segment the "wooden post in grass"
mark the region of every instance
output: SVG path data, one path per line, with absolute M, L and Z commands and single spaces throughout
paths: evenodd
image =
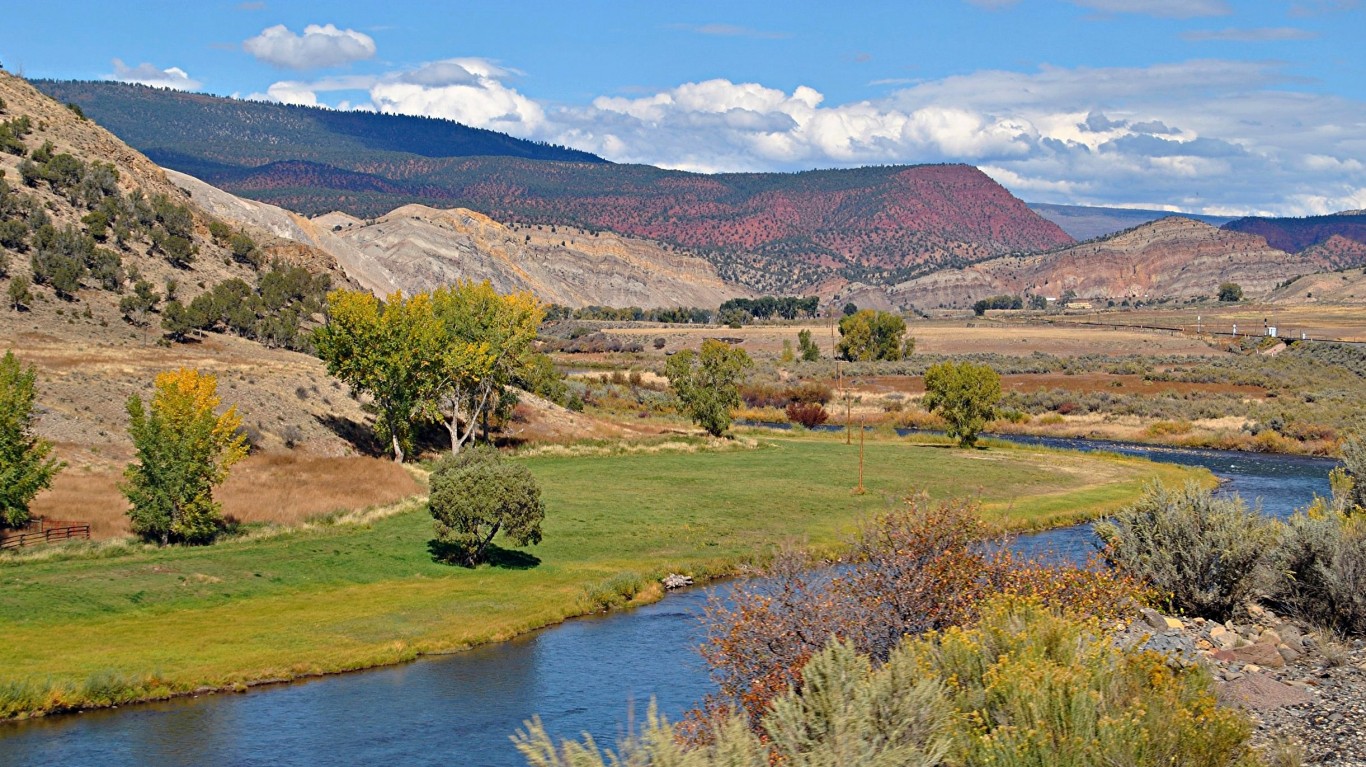
M 839 359 L 835 354 L 836 345 L 834 327 L 834 309 L 832 304 L 829 327 L 831 339 L 831 350 L 832 356 L 835 356 L 837 373 L 837 384 L 840 391 L 846 402 L 846 445 L 851 444 L 851 407 L 849 395 L 844 383 L 842 375 L 842 368 Z
M 858 485 L 855 491 L 855 495 L 862 495 L 866 493 L 863 483 L 864 469 L 864 457 L 865 427 L 864 420 L 866 416 L 861 413 L 860 424 L 860 441 L 859 464 L 859 474 Z
M 851 444 L 852 416 L 852 399 L 846 387 L 845 391 L 846 409 L 846 445 Z

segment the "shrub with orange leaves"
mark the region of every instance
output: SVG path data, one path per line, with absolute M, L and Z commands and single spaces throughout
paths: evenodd
M 787 405 L 785 409 L 785 414 L 789 422 L 797 424 L 807 428 L 813 428 L 828 422 L 829 414 L 822 405 L 815 403 L 800 403 L 794 402 Z
M 727 599 L 714 598 L 706 610 L 707 638 L 701 650 L 721 691 L 692 713 L 684 730 L 686 737 L 704 736 L 722 713 L 739 709 L 756 726 L 776 696 L 801 684 L 802 668 L 833 639 L 845 642 L 880 663 L 904 637 L 972 623 L 985 601 L 1003 594 L 1036 599 L 1050 609 L 1106 618 L 1152 598 L 1135 580 L 1099 567 L 1055 566 L 1021 558 L 1002 546 L 987 543 L 991 531 L 982 523 L 977 502 L 959 499 L 936 502 L 917 494 L 896 510 L 879 516 L 864 525 L 853 542 L 850 563 L 825 569 L 801 553 L 785 550 L 760 577 L 738 585 Z

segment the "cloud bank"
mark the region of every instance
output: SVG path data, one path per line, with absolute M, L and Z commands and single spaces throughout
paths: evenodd
M 114 73 L 104 75 L 102 79 L 180 90 L 190 91 L 199 89 L 203 83 L 190 77 L 186 71 L 178 67 L 172 67 L 161 69 L 149 63 L 143 63 L 133 67 L 128 66 L 121 60 L 116 58 L 111 61 L 114 68 Z
M 331 24 L 306 26 L 302 35 L 295 34 L 284 25 L 276 25 L 243 42 L 243 49 L 257 59 L 277 67 L 299 70 L 327 68 L 374 57 L 376 50 L 375 40 L 363 33 L 349 29 L 342 30 Z
M 356 91 L 355 108 L 438 117 L 595 152 L 611 160 L 706 172 L 804 169 L 893 163 L 964 162 L 979 166 L 1018 195 L 1032 201 L 1167 207 L 1205 213 L 1302 215 L 1366 208 L 1366 103 L 1293 89 L 1294 81 L 1275 63 L 1208 59 L 1130 68 L 1042 67 L 1032 72 L 988 70 L 912 84 L 873 100 L 830 105 L 817 89 L 800 85 L 789 92 L 759 84 L 718 79 L 687 83 L 637 97 L 599 97 L 585 105 L 553 105 L 531 99 L 516 89 L 517 72 L 480 58 L 442 60 L 382 75 L 279 82 L 264 96 L 286 102 L 318 104 L 320 93 Z

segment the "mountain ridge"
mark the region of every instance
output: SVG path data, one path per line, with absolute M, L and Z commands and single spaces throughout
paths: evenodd
M 1026 203 L 1032 210 L 1061 227 L 1065 232 L 1079 242 L 1109 235 L 1146 223 L 1170 216 L 1179 216 L 1221 227 L 1236 217 L 1217 216 L 1153 209 L 1127 208 L 1041 203 Z
M 350 133 L 304 148 L 265 144 L 249 116 L 274 113 L 278 106 L 114 84 L 42 82 L 42 86 L 63 100 L 72 101 L 155 158 L 228 191 L 313 216 L 338 210 L 363 218 L 379 216 L 405 203 L 419 203 L 438 208 L 466 207 L 502 221 L 608 230 L 690 249 L 711 260 L 722 277 L 760 292 L 790 292 L 850 282 L 893 282 L 939 268 L 965 264 L 1011 252 L 1032 251 L 1071 243 L 1072 237 L 1037 214 L 975 167 L 957 164 L 834 169 L 785 174 L 741 173 L 702 175 L 645 166 L 538 158 L 422 154 L 361 147 Z M 174 122 L 147 118 L 159 108 L 179 115 Z M 352 113 L 333 112 L 327 120 L 347 120 Z M 392 116 L 364 116 L 364 120 L 383 120 Z

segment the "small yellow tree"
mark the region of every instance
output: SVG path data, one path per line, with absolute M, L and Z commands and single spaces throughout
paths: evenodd
M 215 412 L 221 404 L 216 392 L 216 378 L 189 368 L 158 374 L 150 407 L 135 395 L 126 403 L 130 419 L 129 432 L 137 452 L 137 461 L 126 468 L 121 489 L 132 505 L 128 513 L 133 531 L 145 539 L 162 543 L 209 543 L 221 527 L 220 505 L 213 500 L 212 488 L 227 479 L 229 468 L 247 454 L 245 437 L 237 433 L 241 422 L 233 406 L 220 415 Z

